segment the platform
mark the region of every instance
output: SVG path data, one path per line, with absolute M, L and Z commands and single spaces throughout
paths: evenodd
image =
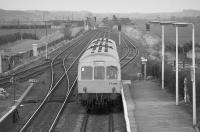
M 128 115 L 130 126 L 131 132 L 196 132 L 196 131 L 192 124 L 192 116 L 188 113 L 180 106 L 176 106 L 175 101 L 175 97 L 171 95 L 171 94 L 164 90 L 161 90 L 161 87 L 157 82 L 151 81 L 138 80 L 131 83 L 132 84 L 123 83 L 123 89 L 127 106 Z

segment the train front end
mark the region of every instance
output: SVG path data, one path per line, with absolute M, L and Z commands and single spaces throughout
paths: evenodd
M 119 61 L 118 56 L 114 50 L 112 52 L 112 49 L 109 53 L 99 52 L 95 53 L 95 52 L 91 54 L 85 53 L 86 55 L 82 57 L 79 61 L 78 70 L 78 96 L 79 100 L 83 105 L 92 106 L 100 105 L 104 105 L 117 102 L 119 101 L 121 97 L 120 93 L 121 87 L 121 70 Z M 92 51 L 87 51 L 90 52 Z

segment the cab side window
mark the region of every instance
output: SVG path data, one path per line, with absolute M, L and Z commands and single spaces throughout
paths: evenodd
M 106 71 L 107 75 L 106 74 L 107 79 L 117 79 L 118 78 L 117 74 L 118 76 L 118 70 L 116 66 L 108 66 Z

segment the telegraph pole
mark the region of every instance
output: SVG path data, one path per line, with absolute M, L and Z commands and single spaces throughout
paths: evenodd
M 121 45 L 121 24 L 118 25 L 119 38 L 119 45 Z
M 37 37 L 36 35 L 36 22 L 34 27 L 35 29 L 35 41 Z
M 20 24 L 20 18 L 18 18 L 18 31 L 20 35 L 20 40 L 22 40 L 21 30 L 20 27 L 21 29 Z
M 10 83 L 12 84 L 13 90 L 13 103 L 15 104 L 16 97 L 15 86 L 15 75 L 13 73 L 12 76 L 10 79 Z
M 164 37 L 164 32 L 165 28 L 164 25 L 160 25 L 162 26 L 162 89 L 164 89 L 164 64 L 165 56 L 164 53 L 165 51 L 164 40 L 165 42 Z
M 47 38 L 47 25 L 45 20 L 45 26 L 46 36 Z
M 2 73 L 3 72 L 2 67 L 2 55 L 0 50 L 0 73 Z

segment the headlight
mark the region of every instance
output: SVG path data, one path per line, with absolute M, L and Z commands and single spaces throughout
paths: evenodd
M 83 90 L 86 94 L 87 92 L 87 88 L 85 87 L 84 86 Z
M 114 93 L 116 92 L 116 88 L 114 86 L 112 89 L 113 94 Z

